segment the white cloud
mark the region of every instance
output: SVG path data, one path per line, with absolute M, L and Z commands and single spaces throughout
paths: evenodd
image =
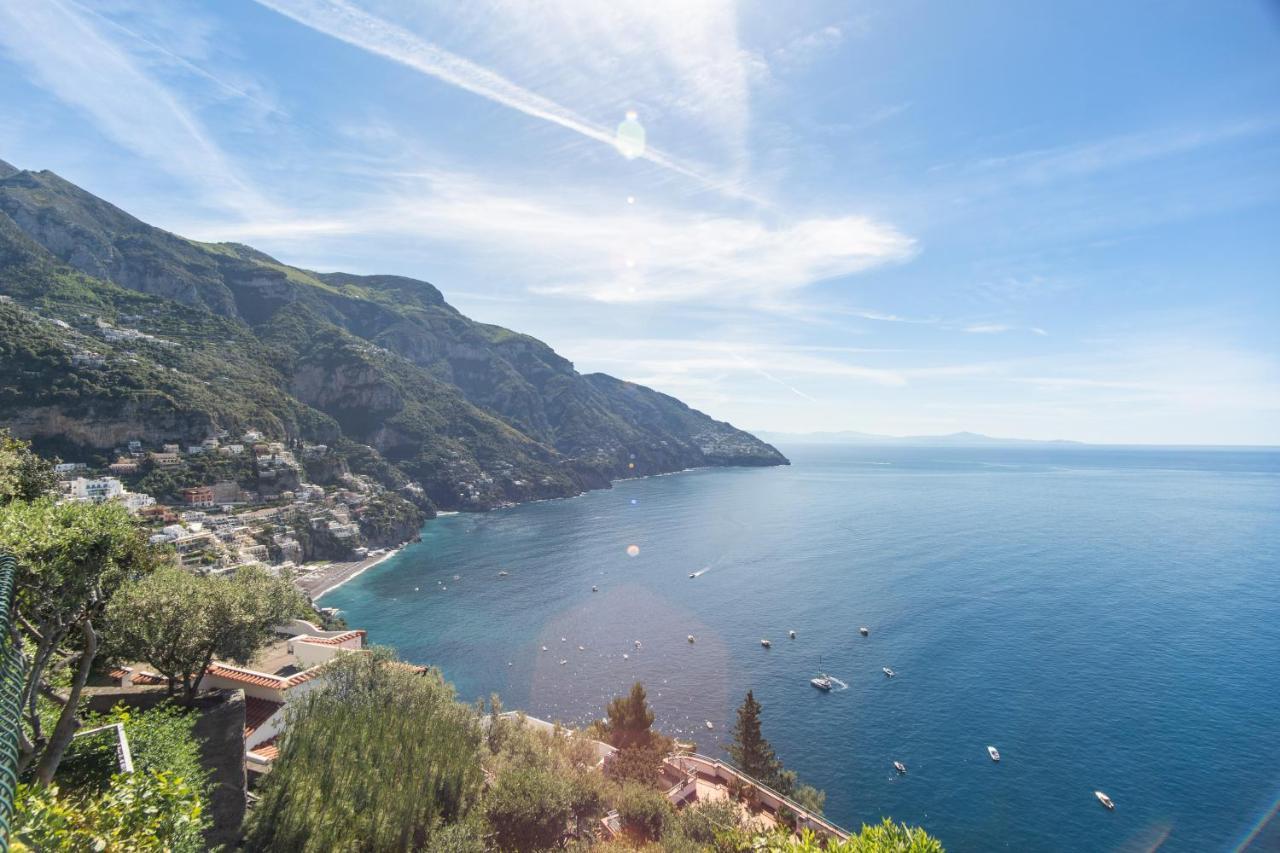
M 472 252 L 478 263 L 498 261 L 506 272 L 513 270 L 537 293 L 613 303 L 676 302 L 716 302 L 735 305 L 784 297 L 821 280 L 845 276 L 912 256 L 916 243 L 891 226 L 859 215 L 809 216 L 773 224 L 745 215 L 713 214 L 672 206 L 625 205 L 612 198 L 572 197 L 563 192 L 517 194 L 456 173 L 432 172 L 404 178 L 404 185 L 339 216 L 197 227 L 198 235 L 211 239 L 268 240 L 296 245 L 336 235 L 389 234 L 441 242 Z
M 242 179 L 205 127 L 169 90 L 146 73 L 129 53 L 110 40 L 85 16 L 56 0 L 33 4 L 0 4 L 0 46 L 29 73 L 32 81 L 90 118 L 104 136 L 166 171 L 201 188 L 208 201 L 228 209 L 261 213 L 266 209 L 261 199 Z

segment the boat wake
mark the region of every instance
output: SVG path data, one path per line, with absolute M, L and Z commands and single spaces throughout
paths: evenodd
M 828 675 L 828 677 L 833 685 L 833 691 L 841 691 L 849 689 L 849 685 L 838 678 L 837 677 Z
M 690 573 L 689 576 L 691 578 L 695 578 L 699 577 L 709 571 L 711 567 L 707 566 L 700 570 Z

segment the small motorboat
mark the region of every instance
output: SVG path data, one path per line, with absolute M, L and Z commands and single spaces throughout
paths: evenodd
M 585 646 L 583 645 L 579 645 L 578 648 L 579 651 L 585 651 Z
M 621 657 L 625 660 L 629 659 L 629 654 L 624 653 Z
M 994 746 L 988 745 L 987 750 L 990 757 L 993 762 L 1000 762 L 1000 754 L 998 750 Z
M 507 577 L 510 573 L 504 570 L 503 570 L 498 572 L 498 577 Z
M 766 639 L 761 639 L 760 643 L 762 647 L 766 648 L 770 648 L 771 644 L 770 640 Z
M 833 681 L 827 674 L 821 673 L 820 675 L 810 680 L 811 685 L 816 688 L 825 691 L 830 691 L 833 687 Z
M 1109 810 L 1115 810 L 1115 804 L 1107 794 L 1101 791 L 1094 790 L 1094 794 L 1100 803 Z
M 454 582 L 455 581 L 459 581 L 461 579 L 459 574 L 458 576 L 456 573 L 453 577 Z
M 898 773 L 903 774 L 907 772 L 906 766 L 901 762 L 895 760 L 893 763 L 894 767 Z
M 712 722 L 708 720 L 706 721 L 705 722 L 705 727 L 709 730 L 713 730 L 714 726 Z
M 591 592 L 592 590 L 593 594 L 594 592 L 598 592 L 598 586 L 594 585 L 593 584 Z
M 859 627 L 859 632 L 861 636 L 865 637 L 869 635 L 869 628 L 865 626 Z
M 895 677 L 896 674 L 895 671 L 888 667 L 882 667 L 882 670 L 886 677 L 891 678 Z
M 695 636 L 691 634 L 690 633 L 687 637 L 687 642 L 691 644 L 695 643 Z
M 642 646 L 642 644 L 640 640 L 637 639 L 633 641 L 633 644 L 636 649 L 640 649 Z
M 568 663 L 567 659 L 561 659 L 559 663 L 563 666 L 567 664 Z
M 544 646 L 541 646 L 541 651 L 545 652 L 548 651 L 548 647 L 546 645 L 542 645 Z
M 788 631 L 789 639 L 795 640 L 796 636 L 796 631 L 792 630 Z
M 695 579 L 699 576 L 697 572 L 692 572 L 687 576 L 691 579 Z

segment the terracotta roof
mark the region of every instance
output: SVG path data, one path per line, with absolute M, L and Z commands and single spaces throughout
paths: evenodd
M 247 739 L 277 711 L 283 707 L 283 703 L 275 702 L 250 696 L 245 696 L 245 714 L 246 718 L 243 736 Z
M 273 760 L 278 757 L 279 753 L 277 742 L 278 736 L 269 739 L 248 751 L 267 760 Z
M 356 629 L 338 635 L 325 637 L 307 635 L 297 639 L 302 642 L 326 645 L 337 645 L 358 637 L 362 638 L 366 635 L 366 631 L 362 629 Z
M 290 687 L 306 682 L 317 676 L 321 667 L 318 666 L 295 674 L 287 678 L 286 683 Z
M 206 671 L 207 675 L 216 676 L 243 683 L 257 686 L 281 689 L 287 685 L 287 680 L 282 677 L 229 667 L 216 663 L 209 666 Z
M 125 667 L 110 670 L 109 677 L 119 682 L 123 682 L 124 678 L 132 673 L 131 683 L 135 685 L 162 685 L 168 683 L 165 678 L 154 673 L 136 672 L 130 668 Z

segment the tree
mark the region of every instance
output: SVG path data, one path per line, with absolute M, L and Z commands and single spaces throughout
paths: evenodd
M 798 838 L 785 829 L 779 828 L 769 833 L 753 835 L 740 830 L 718 836 L 715 849 L 719 851 L 762 853 L 945 853 L 942 843 L 921 828 L 894 823 L 886 817 L 881 823 L 873 826 L 864 825 L 858 834 L 840 842 L 821 842 L 811 831 L 805 830 Z
M 512 851 L 527 851 L 542 850 L 558 845 L 566 836 L 571 815 L 569 782 L 556 772 L 532 767 L 521 767 L 502 773 L 487 795 L 485 803 L 485 815 L 493 832 L 493 840 L 498 849 Z
M 761 705 L 754 699 L 753 692 L 749 690 L 742 704 L 737 711 L 737 718 L 733 731 L 733 740 L 725 747 L 735 765 L 745 774 L 767 785 L 776 787 L 782 780 L 783 768 L 771 745 L 763 736 L 760 719 Z
M 12 553 L 18 560 L 14 627 L 16 641 L 30 641 L 27 678 L 21 695 L 25 726 L 20 735 L 20 770 L 35 764 L 35 777 L 41 785 L 49 784 L 80 722 L 76 710 L 99 648 L 99 632 L 94 624 L 121 585 L 151 573 L 159 560 L 136 525 L 120 504 L 55 503 L 47 497 L 30 501 L 14 499 L 0 509 L 0 553 Z M 60 708 L 49 732 L 42 717 L 41 699 Z M 65 694 L 53 685 L 64 670 L 70 670 Z
M 623 826 L 638 839 L 655 841 L 661 837 L 674 816 L 674 810 L 664 795 L 648 787 L 634 783 L 624 785 L 617 807 Z
M 274 577 L 263 569 L 252 566 L 240 569 L 231 577 L 198 575 L 175 565 L 166 565 L 150 575 L 124 585 L 105 612 L 110 628 L 110 651 L 116 659 L 145 661 L 168 679 L 170 692 L 181 683 L 185 700 L 191 702 L 204 672 L 215 658 L 245 664 L 271 639 L 273 628 L 306 610 L 305 600 L 289 579 Z
M 635 682 L 628 696 L 614 698 L 606 708 L 607 718 L 603 725 L 603 729 L 607 742 L 620 749 L 637 746 L 646 746 L 650 743 L 652 736 L 651 726 L 655 718 L 654 712 L 648 705 L 645 690 L 641 682 Z
M 260 800 L 248 823 L 246 849 L 300 851 L 435 849 L 435 837 L 446 827 L 465 821 L 479 799 L 481 783 L 482 730 L 475 709 L 456 701 L 453 690 L 434 669 L 425 671 L 399 663 L 389 651 L 379 649 L 340 656 L 329 663 L 319 678 L 321 686 L 289 705 L 286 734 L 273 769 L 260 786 Z
M 57 480 L 52 465 L 32 452 L 28 443 L 12 437 L 7 429 L 0 431 L 0 507 L 14 501 L 32 501 L 48 493 L 55 487 Z

